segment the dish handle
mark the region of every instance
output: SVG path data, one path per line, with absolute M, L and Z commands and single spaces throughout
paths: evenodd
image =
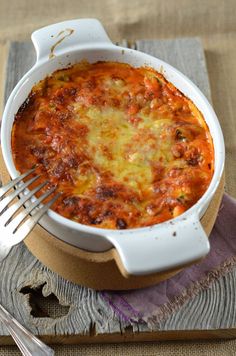
M 54 24 L 44 27 L 32 33 L 31 38 L 35 48 L 37 57 L 36 62 L 43 60 L 53 59 L 55 56 L 82 46 L 101 43 L 108 45 L 108 44 L 114 46 L 114 45 L 109 38 L 102 25 L 97 19 L 75 19 Z
M 119 258 L 115 258 L 121 272 L 126 278 L 130 275 L 145 275 L 169 270 L 186 265 L 195 261 L 197 261 L 206 256 L 210 249 L 209 240 L 197 216 L 191 215 L 186 218 L 179 218 L 149 228 L 144 232 L 135 230 L 127 232 L 123 231 L 119 234 L 107 236 L 107 238 L 115 247 Z

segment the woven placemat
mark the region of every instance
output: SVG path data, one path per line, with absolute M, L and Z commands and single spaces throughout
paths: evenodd
M 236 340 L 229 340 L 227 341 L 217 341 L 211 342 L 207 341 L 201 342 L 189 342 L 174 342 L 160 343 L 152 342 L 148 343 L 126 344 L 80 345 L 51 345 L 55 352 L 55 356 L 74 356 L 78 355 L 95 356 L 109 356 L 113 355 L 120 356 L 184 356 L 193 356 L 235 356 Z M 14 346 L 5 346 L 0 348 L 0 356 L 20 356 L 21 354 L 19 350 Z
M 140 0 L 133 4 L 124 0 L 114 1 L 107 1 L 94 3 L 89 0 L 78 5 L 77 0 L 72 0 L 69 4 L 61 0 L 43 1 L 33 4 L 27 0 L 23 0 L 19 2 L 0 0 L 1 12 L 1 39 L 9 38 L 14 39 L 26 39 L 33 30 L 49 23 L 60 21 L 66 18 L 85 17 L 91 16 L 91 7 L 93 11 L 93 16 L 98 17 L 104 22 L 110 34 L 114 38 L 128 37 L 132 39 L 139 37 L 148 38 L 180 36 L 202 35 L 210 78 L 214 106 L 221 122 L 226 140 L 227 155 L 226 166 L 226 187 L 228 192 L 236 197 L 236 163 L 235 159 L 236 151 L 236 127 L 235 122 L 236 102 L 234 98 L 236 91 L 236 68 L 235 64 L 236 60 L 235 4 L 233 0 L 226 2 L 211 0 L 206 2 L 202 2 L 200 7 L 195 1 L 184 1 L 177 2 L 173 0 L 167 2 L 152 0 L 145 3 Z M 165 344 L 145 343 L 133 345 L 119 345 L 55 346 L 56 355 L 75 355 L 79 354 L 88 355 L 110 355 L 114 352 L 118 355 L 180 355 L 235 355 L 236 341 L 212 341 L 203 343 L 195 342 L 166 342 Z M 21 353 L 14 353 L 15 347 L 0 347 L 0 355 L 16 355 Z M 4 50 L 6 46 L 1 46 L 0 56 L 1 70 L 3 70 Z M 217 293 L 219 287 L 215 286 L 213 290 Z M 195 307 L 201 304 L 201 297 Z M 221 304 L 219 311 L 224 308 Z M 184 315 L 188 316 L 187 310 Z

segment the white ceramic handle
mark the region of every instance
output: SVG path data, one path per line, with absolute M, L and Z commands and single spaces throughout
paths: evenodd
M 34 32 L 31 37 L 36 50 L 37 58 L 37 62 L 43 60 L 43 59 L 47 60 L 54 57 L 55 55 L 60 54 L 66 51 L 72 50 L 79 47 L 99 43 L 104 43 L 113 45 L 103 27 L 101 23 L 96 19 L 77 19 L 62 22 L 50 25 L 40 29 Z
M 179 219 L 160 224 L 159 228 L 155 227 L 152 234 L 152 227 L 144 233 L 140 231 L 136 232 L 123 232 L 123 235 L 115 236 L 112 235 L 107 237 L 113 244 L 118 252 L 124 268 L 128 275 L 144 275 L 162 271 L 182 266 L 191 262 L 196 261 L 205 256 L 209 251 L 210 247 L 207 235 L 206 235 L 198 218 L 190 215 L 187 219 Z

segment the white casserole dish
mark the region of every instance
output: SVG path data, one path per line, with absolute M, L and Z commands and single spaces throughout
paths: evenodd
M 68 66 L 85 59 L 90 62 L 103 61 L 112 61 L 125 62 L 137 67 L 146 65 L 160 72 L 182 92 L 193 101 L 203 115 L 212 135 L 215 155 L 215 170 L 210 186 L 202 197 L 194 206 L 178 217 L 166 222 L 148 227 L 123 230 L 114 230 L 102 229 L 83 225 L 65 218 L 51 210 L 41 219 L 40 224 L 54 236 L 77 247 L 90 251 L 104 251 L 110 249 L 113 245 L 117 249 L 124 267 L 128 274 L 143 275 L 167 270 L 191 263 L 203 257 L 208 253 L 210 248 L 208 238 L 201 225 L 200 220 L 207 208 L 218 186 L 223 172 L 225 152 L 222 132 L 217 118 L 211 106 L 205 97 L 192 82 L 177 70 L 163 61 L 141 52 L 116 46 L 110 40 L 100 22 L 95 19 L 80 19 L 67 21 L 48 26 L 32 33 L 32 39 L 37 55 L 36 63 L 24 76 L 12 91 L 5 108 L 2 121 L 1 137 L 3 157 L 11 177 L 15 178 L 19 174 L 14 165 L 11 148 L 11 133 L 14 117 L 18 110 L 29 94 L 33 85 L 54 71 Z

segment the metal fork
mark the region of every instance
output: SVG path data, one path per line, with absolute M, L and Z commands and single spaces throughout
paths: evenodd
M 39 192 L 48 182 L 48 180 L 40 184 L 30 191 L 26 191 L 27 187 L 38 179 L 39 175 L 33 177 L 24 183 L 22 180 L 34 172 L 36 168 L 33 168 L 15 179 L 4 186 L 0 187 L 0 261 L 2 261 L 8 254 L 13 246 L 22 241 L 34 227 L 43 215 L 56 200 L 60 194 L 56 194 L 53 198 L 44 205 L 40 204 L 56 190 L 52 188 L 33 201 L 31 201 L 35 193 Z M 5 325 L 10 333 L 24 356 L 36 355 L 41 356 L 54 356 L 54 351 L 38 339 L 30 332 L 26 329 L 9 313 L 0 304 L 0 319 Z M 26 204 L 27 208 L 16 215 L 19 209 Z M 20 198 L 16 203 L 11 204 L 14 199 L 21 194 Z M 12 188 L 16 188 L 15 190 L 9 193 Z
M 56 194 L 53 198 L 44 205 L 40 204 L 56 190 L 52 188 L 46 192 L 33 202 L 29 200 L 46 185 L 48 181 L 42 183 L 30 191 L 26 192 L 26 188 L 40 177 L 39 175 L 33 177 L 24 183 L 21 181 L 35 171 L 35 167 L 0 188 L 0 262 L 5 259 L 13 246 L 21 242 L 31 231 L 45 213 L 60 195 L 60 193 Z M 20 193 L 22 197 L 15 203 L 10 205 L 10 204 Z M 27 207 L 16 215 L 19 209 L 27 203 Z M 15 190 L 8 194 L 9 190 L 13 188 L 17 188 Z

